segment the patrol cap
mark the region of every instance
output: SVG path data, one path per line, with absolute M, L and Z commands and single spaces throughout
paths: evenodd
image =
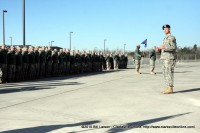
M 162 28 L 164 31 L 164 28 L 170 28 L 170 25 L 166 24 L 165 25 L 164 24 Z

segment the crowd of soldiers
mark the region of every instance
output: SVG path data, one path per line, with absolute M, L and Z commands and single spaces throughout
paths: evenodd
M 79 50 L 75 51 L 71 51 L 66 49 L 53 49 L 50 47 L 35 47 L 31 46 L 22 48 L 18 46 L 14 47 L 13 46 L 9 47 L 2 45 L 0 48 L 0 83 L 15 82 L 27 80 L 32 80 L 40 78 L 49 77 L 65 76 L 68 75 L 84 73 L 98 72 L 98 71 L 114 69 L 114 70 L 123 69 L 127 68 L 127 64 L 128 60 L 127 55 L 119 54 L 110 54 L 104 55 L 103 53 L 99 53 L 90 51 L 86 52 L 87 51 L 80 52 Z

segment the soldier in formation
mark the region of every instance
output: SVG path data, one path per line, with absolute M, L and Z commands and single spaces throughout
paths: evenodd
M 107 69 L 108 70 L 112 69 L 119 70 L 117 69 L 127 68 L 127 64 L 128 60 L 127 55 L 116 54 L 114 55 L 111 53 L 106 56 L 102 53 L 100 53 L 89 51 L 71 51 L 68 49 L 53 49 L 50 47 L 35 47 L 31 46 L 22 48 L 18 46 L 14 47 L 13 46 L 9 47 L 2 45 L 0 48 L 0 83 L 17 82 L 27 80 L 32 80 L 40 78 L 49 77 L 65 76 L 71 74 L 79 74 L 84 73 L 99 72 Z

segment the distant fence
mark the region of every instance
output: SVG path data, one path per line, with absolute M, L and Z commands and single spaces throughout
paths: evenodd
M 181 59 L 177 59 L 176 61 L 180 63 L 181 62 L 200 62 L 200 57 L 199 59 L 195 58 L 197 59 L 190 59 L 184 58 L 186 59 L 183 58 Z M 150 59 L 148 58 L 142 58 L 141 61 L 141 65 L 149 65 L 150 63 Z M 134 59 L 133 58 L 129 58 L 128 61 L 128 65 L 131 66 L 135 64 L 134 61 Z M 156 63 L 156 65 L 158 65 L 162 64 L 162 60 L 161 62 L 160 58 L 157 58 Z
M 193 54 L 183 54 L 177 53 L 177 62 L 200 62 L 200 53 L 195 54 L 191 53 Z M 147 53 L 144 58 L 143 57 L 141 61 L 143 65 L 145 64 L 149 64 L 149 60 L 148 53 Z M 133 57 L 129 56 L 128 59 L 128 65 L 132 65 L 134 64 L 134 60 Z M 155 55 L 157 56 L 157 59 L 156 64 L 160 64 L 161 60 L 160 62 L 160 54 Z

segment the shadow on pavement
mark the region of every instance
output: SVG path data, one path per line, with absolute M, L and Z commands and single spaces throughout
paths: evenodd
M 13 84 L 9 84 L 2 86 L 5 88 L 1 89 L 0 90 L 0 94 L 13 93 L 17 92 L 32 91 L 39 90 L 52 89 L 57 88 L 53 86 L 60 86 L 75 85 L 80 85 L 84 83 L 72 82 L 49 82 L 37 83 L 36 81 L 36 85 L 34 81 L 33 83 L 20 84 L 15 83 Z
M 191 89 L 179 91 L 173 92 L 176 93 L 185 93 L 189 92 L 200 91 L 200 88 L 193 88 L 195 89 Z
M 72 124 L 57 125 L 53 125 L 43 126 L 34 127 L 19 129 L 12 130 L 0 132 L 3 133 L 45 133 L 59 129 L 68 127 L 72 127 L 85 125 L 89 125 L 101 122 L 97 120 L 94 121 L 89 121 L 83 122 Z
M 0 94 L 10 93 L 26 91 L 38 90 L 47 89 L 54 89 L 51 87 L 56 86 L 80 85 L 84 83 L 72 82 L 66 82 L 62 80 L 70 79 L 74 79 L 82 77 L 92 76 L 97 75 L 107 74 L 115 72 L 126 71 L 122 69 L 116 71 L 115 71 L 116 70 L 111 70 L 99 72 L 88 73 L 72 75 L 65 76 L 59 77 L 54 77 L 39 79 L 27 81 L 21 82 L 11 83 L 5 84 L 1 84 L 0 87 Z
M 188 73 L 193 71 L 182 71 L 178 72 L 180 71 L 176 71 L 173 73 Z
M 40 82 L 44 82 L 45 81 L 49 83 L 47 84 L 52 83 L 54 85 L 56 86 L 61 84 L 61 85 L 65 85 L 61 83 L 63 83 L 64 82 L 60 82 L 60 81 L 73 78 L 77 79 L 76 78 L 91 76 L 102 74 L 106 74 L 114 72 L 117 72 L 117 71 L 113 70 L 108 70 L 110 71 L 95 72 L 91 73 L 87 73 L 72 75 L 64 76 L 56 77 L 52 77 L 39 79 L 31 80 L 16 82 L 4 84 L 0 84 L 0 89 L 6 87 L 11 87 L 15 86 L 16 87 L 23 86 L 27 86 L 27 84 L 33 84 L 35 83 L 40 84 Z M 71 82 L 69 84 L 67 83 L 68 86 L 71 83 L 73 83 L 70 85 L 73 85 L 74 82 Z M 118 72 L 121 71 L 125 71 L 121 69 L 119 70 L 118 70 Z M 53 83 L 51 82 L 56 82 L 58 83 Z M 23 84 L 25 85 L 22 85 Z
M 190 112 L 186 113 L 174 115 L 163 117 L 152 119 L 145 120 L 141 121 L 128 123 L 124 124 L 119 124 L 122 125 L 126 128 L 115 128 L 115 127 L 108 130 L 107 132 L 110 133 L 114 133 L 123 132 L 129 130 L 131 130 L 135 128 L 138 128 L 145 125 L 161 121 L 164 121 L 165 120 L 174 118 L 179 117 L 183 115 L 190 114 Z

